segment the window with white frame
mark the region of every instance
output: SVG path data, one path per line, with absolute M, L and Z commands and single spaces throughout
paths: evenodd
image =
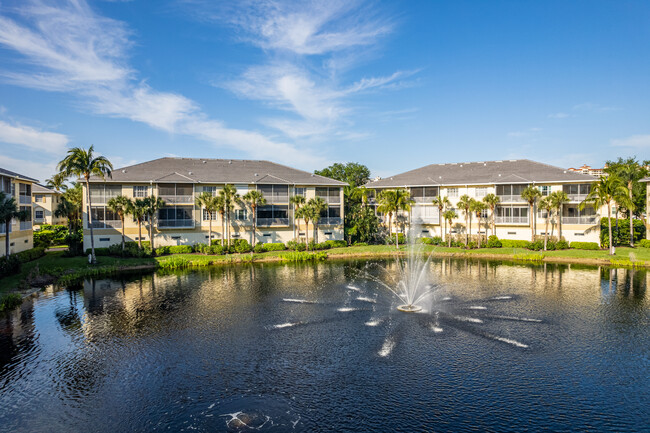
M 475 190 L 475 197 L 485 197 L 487 194 L 487 187 L 476 187 Z
M 138 198 L 143 198 L 148 196 L 148 187 L 146 186 L 134 186 L 133 189 L 133 197 Z
M 459 189 L 457 188 L 447 188 L 447 196 L 451 198 L 457 198 L 459 195 Z
M 211 194 L 214 196 L 216 195 L 217 187 L 215 186 L 203 186 L 202 188 L 202 192 L 206 192 Z
M 538 188 L 542 196 L 546 196 L 550 195 L 551 191 L 551 186 L 545 185 L 540 185 L 542 186 L 538 186 Z
M 38 220 L 42 220 L 44 217 L 44 211 L 42 210 L 35 210 L 35 219 Z
M 297 187 L 295 188 L 294 189 L 294 195 L 299 196 L 303 196 L 303 198 L 306 194 L 306 188 L 304 187 Z
M 203 209 L 202 215 L 204 216 L 202 217 L 204 221 L 209 221 L 210 219 L 215 220 L 217 219 L 217 211 L 209 212 L 205 209 Z
M 235 212 L 235 220 L 240 221 L 246 221 L 247 219 L 247 210 L 245 209 L 236 209 Z
M 43 200 L 43 195 L 34 195 L 34 201 L 40 203 L 41 203 L 45 200 Z

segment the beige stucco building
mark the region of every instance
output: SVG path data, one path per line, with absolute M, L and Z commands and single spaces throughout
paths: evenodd
M 32 209 L 32 187 L 38 180 L 10 171 L 0 168 L 0 191 L 13 196 L 19 209 L 26 212 L 27 218 L 25 221 L 13 220 L 9 231 L 10 249 L 9 253 L 16 253 L 33 248 Z M 5 224 L 0 224 L 0 255 L 5 255 L 6 251 L 5 247 L 7 234 Z
M 38 230 L 42 224 L 67 224 L 67 218 L 63 217 L 63 218 L 55 216 L 54 214 L 61 196 L 61 192 L 48 188 L 39 184 L 33 184 L 32 188 L 33 206 L 33 219 L 34 229 Z
M 464 235 L 467 230 L 464 213 L 457 205 L 463 194 L 480 201 L 489 193 L 499 196 L 500 202 L 494 213 L 496 235 L 501 239 L 511 239 L 530 240 L 532 236 L 531 225 L 535 223 L 535 218 L 531 218 L 529 205 L 521 196 L 521 192 L 529 185 L 538 187 L 543 197 L 557 191 L 564 191 L 571 201 L 563 205 L 561 212 L 562 236 L 568 241 L 582 241 L 599 242 L 599 217 L 607 216 L 606 209 L 595 209 L 589 205 L 582 211 L 579 205 L 586 197 L 597 178 L 530 160 L 503 160 L 494 161 L 442 164 L 434 164 L 369 183 L 367 187 L 376 190 L 403 188 L 409 190 L 415 203 L 407 217 L 419 236 L 443 236 L 450 231 L 432 201 L 436 196 L 447 197 L 458 215 L 451 225 L 451 236 Z M 546 213 L 536 208 L 536 221 L 535 236 L 544 235 Z M 489 210 L 484 213 L 483 223 L 480 229 L 482 235 L 491 234 L 491 228 L 486 229 L 485 221 L 491 221 L 492 216 Z M 478 219 L 473 215 L 471 234 L 476 235 L 479 229 Z M 549 234 L 557 238 L 559 226 L 553 226 L 549 219 Z
M 182 158 L 163 158 L 114 170 L 111 177 L 104 180 L 95 177 L 91 178 L 92 221 L 96 247 L 106 247 L 121 242 L 121 221 L 106 205 L 111 198 L 122 195 L 132 199 L 154 195 L 164 200 L 166 206 L 159 211 L 154 221 L 154 242 L 156 246 L 208 243 L 209 213 L 196 205 L 196 198 L 204 192 L 215 194 L 226 184 L 233 184 L 241 197 L 252 189 L 261 190 L 268 204 L 257 208 L 257 231 L 253 234 L 251 208 L 242 203 L 238 203 L 231 215 L 230 233 L 233 239 L 245 239 L 252 243 L 254 235 L 257 243 L 286 242 L 296 238 L 304 239 L 307 234 L 304 222 L 294 220 L 295 208 L 290 203 L 290 197 L 301 194 L 308 200 L 314 197 L 322 197 L 329 207 L 321 214 L 318 231 L 319 241 L 344 239 L 343 224 L 343 187 L 346 183 L 267 161 Z M 128 215 L 125 222 L 125 234 L 128 241 L 137 241 L 139 236 L 137 223 Z M 84 206 L 83 210 L 84 248 L 90 248 L 89 220 L 86 209 L 86 192 L 84 183 Z M 221 216 L 217 213 L 212 219 L 213 239 L 224 238 Z M 148 223 L 142 226 L 142 241 L 150 240 L 147 231 Z M 308 234 L 310 241 L 314 236 L 314 228 L 310 221 Z
M 645 217 L 646 233 L 646 238 L 650 240 L 650 177 L 645 178 L 640 181 L 646 184 L 646 213 Z

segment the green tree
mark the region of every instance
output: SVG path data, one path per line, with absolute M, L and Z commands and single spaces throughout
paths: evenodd
M 614 242 L 612 242 L 611 211 L 611 205 L 616 199 L 628 196 L 628 191 L 621 179 L 611 173 L 608 177 L 601 176 L 598 182 L 592 185 L 591 191 L 580 205 L 581 210 L 585 208 L 589 204 L 593 205 L 595 209 L 599 209 L 606 204 L 608 215 L 609 255 L 614 255 L 615 251 Z
M 548 196 L 541 199 L 539 203 L 539 207 L 546 212 L 545 225 L 544 249 L 547 250 L 548 237 L 548 231 L 549 219 L 552 218 L 552 213 L 554 206 L 552 198 Z
M 452 211 L 451 209 L 444 212 L 443 217 L 447 222 L 448 234 L 448 247 L 451 247 L 451 226 L 454 219 L 458 217 L 457 213 L 453 210 Z
M 491 216 L 491 221 L 492 235 L 496 235 L 495 214 L 495 210 L 497 206 L 500 202 L 500 198 L 496 195 L 491 193 L 483 197 L 483 202 L 489 207 Z
M 256 243 L 256 224 L 257 218 L 256 211 L 258 206 L 262 206 L 266 205 L 266 200 L 262 192 L 256 190 L 252 190 L 243 195 L 243 200 L 250 206 L 253 217 L 253 227 L 252 246 L 254 247 Z
M 644 177 L 648 176 L 649 172 L 646 166 L 650 165 L 650 161 L 645 161 L 641 163 L 634 157 L 629 157 L 624 159 L 619 157 L 617 161 L 607 161 L 606 173 L 616 175 L 626 185 L 629 192 L 628 197 L 628 215 L 630 223 L 630 245 L 634 247 L 634 233 L 633 216 L 636 211 L 639 216 L 643 215 L 645 206 L 646 186 L 639 181 Z M 617 208 L 617 218 L 618 216 L 618 206 Z
M 353 162 L 349 162 L 345 164 L 336 163 L 321 170 L 316 170 L 314 173 L 318 175 L 327 177 L 347 183 L 352 189 L 369 183 L 370 171 L 365 165 Z
M 91 250 L 91 262 L 96 264 L 96 259 L 94 245 L 94 235 L 92 221 L 92 206 L 89 180 L 91 176 L 95 176 L 104 180 L 106 176 L 111 177 L 113 167 L 109 160 L 102 156 L 94 157 L 94 147 L 91 145 L 88 150 L 77 147 L 69 150 L 66 157 L 58 163 L 58 169 L 65 177 L 76 176 L 84 179 L 86 184 L 87 196 L 87 213 L 90 230 Z
M 466 240 L 465 245 L 467 246 L 469 242 L 469 237 L 471 229 L 471 213 L 472 199 L 466 194 L 461 196 L 458 203 L 458 207 L 462 210 L 465 216 L 466 228 Z
M 10 255 L 10 242 L 11 222 L 14 218 L 24 222 L 27 219 L 28 215 L 26 211 L 20 211 L 15 200 L 15 198 L 10 195 L 0 191 L 0 223 L 4 224 L 5 230 L 5 253 L 7 257 Z
M 213 215 L 219 211 L 220 205 L 218 198 L 211 193 L 206 191 L 199 195 L 195 200 L 197 206 L 201 209 L 205 209 L 208 215 L 209 225 L 209 236 L 208 245 L 211 245 L 212 239 L 212 227 Z
M 53 189 L 57 191 L 64 191 L 68 188 L 66 184 L 67 177 L 62 173 L 56 173 L 50 178 L 46 180 L 46 186 Z
M 225 217 L 227 246 L 230 247 L 230 237 L 231 213 L 234 211 L 235 205 L 240 199 L 239 195 L 236 188 L 231 184 L 226 184 L 220 191 L 219 193 L 223 198 Z
M 306 238 L 306 245 L 308 251 L 309 249 L 309 222 L 314 220 L 320 217 L 320 212 L 317 212 L 316 209 L 308 205 L 304 205 L 296 211 L 295 218 L 300 218 L 304 220 L 306 228 L 305 232 Z
M 83 192 L 81 184 L 73 182 L 71 187 L 66 190 L 62 195 L 54 212 L 55 216 L 61 218 L 67 218 L 68 222 L 69 232 L 72 232 L 81 228 L 81 217 L 83 205 Z
M 451 207 L 451 203 L 448 197 L 437 196 L 432 200 L 432 204 L 438 208 L 439 214 L 439 218 L 441 229 L 441 237 L 444 242 L 445 239 L 445 230 L 443 230 L 443 222 L 445 221 L 442 215 L 447 208 Z
M 126 213 L 132 215 L 134 219 L 138 225 L 138 245 L 141 250 L 142 248 L 142 224 L 145 219 L 147 211 L 147 203 L 142 199 L 138 198 L 132 201 Z
M 305 205 L 306 201 L 306 198 L 302 195 L 295 195 L 291 197 L 290 196 L 289 202 L 293 205 L 294 211 L 294 217 L 295 221 L 300 219 L 296 217 L 296 213 L 300 208 L 300 207 Z M 295 239 L 297 238 L 296 231 L 297 228 L 295 223 L 293 226 L 293 238 Z
M 369 207 L 364 207 L 361 205 L 357 205 L 351 213 L 351 220 L 353 221 L 353 225 L 348 229 L 348 235 L 354 238 L 355 241 L 368 243 L 375 242 L 379 227 L 379 221 L 373 209 Z
M 162 208 L 166 205 L 165 201 L 161 198 L 152 195 L 148 197 L 144 198 L 145 207 L 145 211 L 148 218 L 150 245 L 152 252 L 155 252 L 154 239 L 154 225 L 157 213 Z
M 535 207 L 536 201 L 541 197 L 541 193 L 539 189 L 533 186 L 528 186 L 522 191 L 521 196 L 529 205 L 530 218 L 531 236 L 531 242 L 535 241 L 536 218 Z
M 478 200 L 473 200 L 471 206 L 471 210 L 475 213 L 478 220 L 479 227 L 478 230 L 478 247 L 481 248 L 482 239 L 481 232 L 481 223 L 482 219 L 483 211 L 487 209 L 487 205 L 483 202 Z M 487 233 L 487 228 L 486 231 Z
M 322 212 L 328 209 L 328 204 L 320 197 L 316 197 L 309 200 L 306 206 L 311 209 L 309 211 L 311 218 L 315 231 L 315 243 L 318 243 L 318 229 L 319 221 Z
M 117 214 L 120 219 L 121 223 L 122 251 L 124 252 L 125 248 L 125 216 L 129 209 L 132 204 L 130 198 L 121 195 L 112 198 L 107 202 L 107 207 L 112 211 Z
M 562 241 L 562 210 L 564 204 L 570 201 L 568 195 L 563 191 L 555 191 L 549 195 L 554 208 L 556 210 L 556 214 L 558 221 L 558 239 Z

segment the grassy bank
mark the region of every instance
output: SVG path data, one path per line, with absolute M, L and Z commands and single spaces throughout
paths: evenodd
M 97 265 L 90 265 L 86 257 L 64 257 L 62 251 L 53 251 L 38 259 L 23 264 L 20 273 L 0 280 L 0 294 L 17 291 L 27 292 L 33 286 L 43 285 L 57 281 L 64 282 L 86 277 L 96 277 L 112 275 L 127 271 L 152 269 L 172 269 L 190 267 L 271 261 L 294 261 L 325 258 L 322 252 L 319 257 L 306 255 L 301 256 L 285 251 L 276 251 L 263 253 L 222 255 L 182 254 L 150 258 L 120 258 L 99 256 Z M 596 265 L 650 267 L 650 248 L 617 248 L 616 256 L 609 256 L 607 250 L 566 250 L 533 252 L 522 248 L 488 248 L 469 250 L 455 247 L 451 248 L 427 245 L 421 245 L 422 252 L 437 257 L 471 257 L 503 260 L 568 263 L 578 263 Z M 328 258 L 353 258 L 392 257 L 398 250 L 392 245 L 372 245 L 330 249 L 326 251 Z M 406 254 L 406 246 L 400 246 L 399 254 Z

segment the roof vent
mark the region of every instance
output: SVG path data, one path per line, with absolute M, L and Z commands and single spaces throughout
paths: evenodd
M 127 172 L 124 168 L 122 171 L 122 173 L 126 173 Z
M 230 161 L 227 163 L 232 164 L 232 160 L 228 160 Z
M 208 161 L 203 160 L 202 163 L 204 164 Z
M 460 167 L 463 167 L 463 164 L 460 164 Z
M 194 175 L 193 174 L 191 171 L 187 173 L 190 175 Z
M 257 177 L 258 175 L 258 173 L 254 173 L 254 176 Z
M 568 171 L 564 170 L 564 174 L 568 173 L 566 172 Z
M 498 177 L 501 177 L 501 174 L 498 174 Z

